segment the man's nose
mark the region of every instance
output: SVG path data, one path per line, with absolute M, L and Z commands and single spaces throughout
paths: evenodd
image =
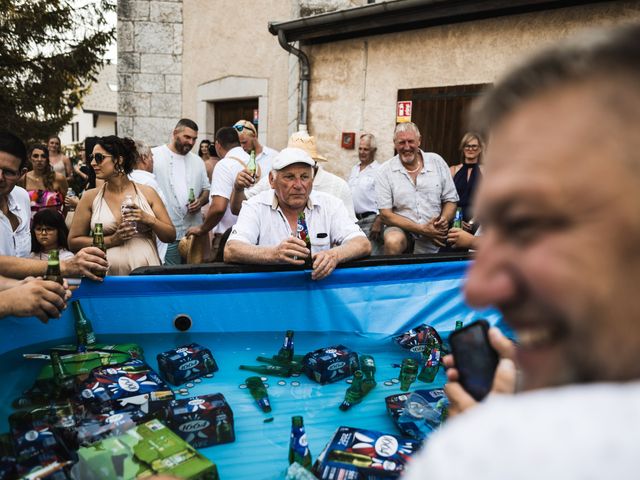
M 464 291 L 466 301 L 470 306 L 479 307 L 498 306 L 511 300 L 516 294 L 516 285 L 510 271 L 508 260 L 508 255 L 505 251 L 507 247 L 499 245 L 488 231 L 483 236 L 479 241 L 479 247 L 474 261 L 467 273 Z

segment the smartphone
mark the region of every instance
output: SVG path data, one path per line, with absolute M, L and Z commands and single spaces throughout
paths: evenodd
M 479 402 L 490 392 L 498 362 L 498 354 L 490 344 L 488 337 L 489 323 L 485 320 L 479 320 L 451 333 L 449 341 L 454 358 L 455 366 L 459 373 L 459 382 L 468 393 Z

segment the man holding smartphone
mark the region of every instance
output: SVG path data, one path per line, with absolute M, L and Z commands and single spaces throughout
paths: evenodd
M 433 436 L 404 478 L 410 480 L 441 477 L 449 479 L 634 478 L 638 475 L 640 434 L 640 299 L 637 291 L 640 278 L 640 135 L 640 25 L 591 33 L 540 53 L 502 79 L 476 106 L 472 122 L 489 130 L 485 175 L 477 200 L 478 215 L 483 228 L 476 259 L 468 274 L 465 293 L 470 305 L 498 307 L 519 340 L 515 348 L 493 328 L 488 338 L 501 357 L 492 390 L 515 391 L 514 359 L 519 368 L 521 392 L 514 395 L 493 395 L 473 409 L 475 402 L 461 386 L 455 368 L 449 369 L 447 390 L 454 412 L 469 409 Z M 446 359 L 451 368 L 456 358 Z

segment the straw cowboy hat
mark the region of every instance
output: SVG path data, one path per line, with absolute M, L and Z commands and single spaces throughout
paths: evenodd
M 296 132 L 290 136 L 287 146 L 289 148 L 297 148 L 301 149 L 305 151 L 315 160 L 319 162 L 327 162 L 327 159 L 319 154 L 317 150 L 316 140 L 314 136 L 309 136 L 307 132 Z
M 207 250 L 209 235 L 203 235 L 199 236 L 193 235 L 189 235 L 181 239 L 178 246 L 179 253 L 183 260 L 188 264 L 198 264 L 203 263 L 208 255 Z

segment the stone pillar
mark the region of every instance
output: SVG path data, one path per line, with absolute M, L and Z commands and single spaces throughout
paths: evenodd
M 182 0 L 118 0 L 118 132 L 119 136 L 128 136 L 142 140 L 152 146 L 168 143 L 172 130 L 182 113 L 182 55 L 183 37 Z

